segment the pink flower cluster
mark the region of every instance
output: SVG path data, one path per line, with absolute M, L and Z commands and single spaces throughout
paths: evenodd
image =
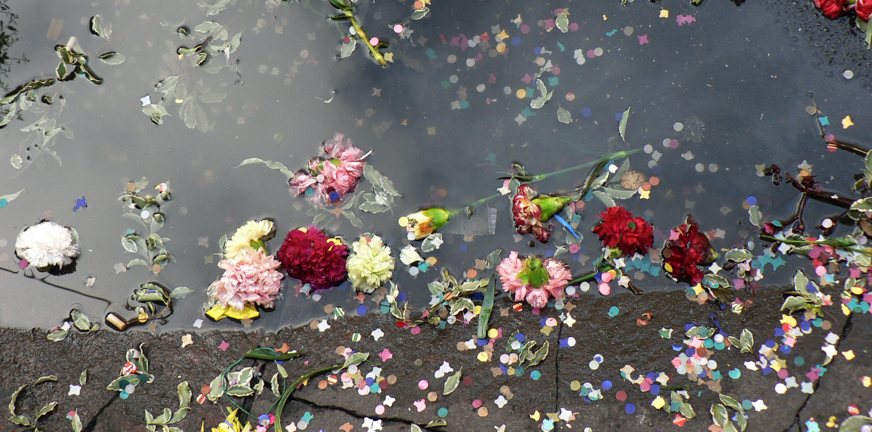
M 266 307 L 272 307 L 281 288 L 283 275 L 275 269 L 280 268 L 281 263 L 271 256 L 265 254 L 261 249 L 252 253 L 244 254 L 238 259 L 223 259 L 218 264 L 219 268 L 225 269 L 223 276 L 212 285 L 215 298 L 223 306 L 230 306 L 237 310 L 242 310 L 248 301 Z
M 289 180 L 290 192 L 292 196 L 305 195 L 312 204 L 320 207 L 332 203 L 340 203 L 348 194 L 353 192 L 363 173 L 364 161 L 365 156 L 361 150 L 353 146 L 352 141 L 340 133 L 336 133 L 333 139 L 323 143 L 321 150 L 321 156 L 310 160 L 306 169 L 298 171 L 293 178 Z
M 538 288 L 521 280 L 519 276 L 526 268 L 525 262 L 518 258 L 518 251 L 512 251 L 508 257 L 502 260 L 497 269 L 504 290 L 514 293 L 515 302 L 525 300 L 535 308 L 541 308 L 546 306 L 550 295 L 556 298 L 562 298 L 564 294 L 564 289 L 571 278 L 571 272 L 563 262 L 550 258 L 542 261 L 542 267 L 547 271 L 548 280 Z

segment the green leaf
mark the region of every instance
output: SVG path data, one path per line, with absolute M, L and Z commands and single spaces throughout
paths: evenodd
M 718 404 L 713 404 L 710 409 L 713 421 L 717 426 L 723 426 L 728 420 L 728 414 L 727 410 L 724 405 Z
M 726 421 L 724 425 L 723 426 L 722 432 L 738 432 L 738 431 L 735 427 L 730 421 Z
M 277 363 L 276 364 L 277 370 L 279 374 L 280 374 L 282 378 L 288 378 L 288 374 L 286 370 L 281 364 Z
M 123 63 L 127 59 L 124 55 L 113 52 L 109 52 L 98 55 L 98 57 L 103 63 L 111 65 L 118 65 Z
M 412 424 L 411 427 L 411 432 L 424 432 L 424 431 L 421 427 L 416 424 Z
M 73 432 L 81 432 L 83 428 L 83 426 L 80 418 L 77 412 L 75 410 L 71 419 L 71 425 Z
M 628 120 L 630 112 L 630 106 L 622 114 L 619 123 L 619 133 L 623 141 L 625 141 L 625 134 Z
M 752 206 L 748 209 L 750 223 L 756 227 L 760 228 L 761 222 L 762 214 L 757 205 L 756 204 Z
M 789 311 L 791 312 L 798 309 L 804 308 L 807 303 L 808 303 L 806 299 L 802 297 L 796 296 L 789 296 L 784 302 L 781 307 L 781 311 Z
M 35 417 L 34 420 L 36 422 L 42 417 L 53 411 L 58 404 L 58 402 L 52 402 L 47 405 L 43 407 L 37 412 Z
M 53 375 L 48 375 L 50 376 L 44 376 L 37 379 L 33 384 L 33 385 L 37 385 L 42 383 L 49 382 L 50 381 L 55 382 L 59 381 L 57 377 Z
M 603 192 L 598 190 L 594 190 L 596 191 L 592 191 L 592 194 L 602 202 L 605 206 L 610 207 L 614 207 L 617 205 L 613 199 L 610 196 Z
M 13 415 L 15 416 L 11 416 L 8 420 L 13 423 L 23 426 L 31 426 L 31 424 L 29 420 L 25 417 L 20 415 Z
M 872 417 L 865 416 L 859 415 L 849 417 L 842 422 L 837 432 L 860 432 L 863 425 L 872 424 Z M 857 20 L 858 22 L 861 20 Z
M 487 338 L 489 320 L 492 312 L 495 292 L 495 280 L 493 274 L 489 279 L 482 304 L 482 308 L 478 320 L 478 338 L 483 340 Z
M 419 20 L 427 16 L 430 11 L 429 7 L 424 7 L 420 9 L 417 9 L 411 14 L 410 19 L 413 20 Z
M 431 252 L 435 250 L 439 249 L 442 243 L 442 233 L 433 233 L 428 236 L 424 239 L 422 243 L 421 248 L 423 252 Z
M 449 377 L 444 384 L 443 395 L 446 396 L 450 394 L 455 391 L 459 384 L 462 372 L 462 367 L 457 372 Z
M 209 35 L 213 33 L 219 31 L 223 29 L 222 25 L 216 22 L 212 21 L 204 21 L 204 22 L 194 27 L 194 30 L 205 35 Z
M 129 385 L 137 386 L 140 382 L 140 378 L 138 374 L 131 375 L 127 375 L 118 377 L 115 379 L 107 386 L 107 390 L 122 391 L 123 389 L 120 385 L 121 381 L 126 381 Z
M 568 110 L 561 108 L 563 107 L 558 106 L 557 115 L 560 122 L 565 124 L 569 124 L 572 122 L 572 118 L 571 114 Z
M 565 11 L 558 14 L 555 20 L 555 24 L 558 29 L 563 33 L 567 33 L 569 29 L 569 23 L 567 14 Z
M 175 298 L 184 298 L 189 294 L 193 292 L 194 291 L 186 287 L 177 287 L 170 292 L 170 297 Z
M 71 311 L 70 315 L 73 321 L 74 326 L 81 331 L 90 331 L 92 326 L 90 320 L 86 315 L 82 314 L 79 310 L 74 308 Z
M 283 164 L 275 161 L 265 160 L 258 158 L 248 158 L 241 162 L 236 168 L 246 165 L 258 163 L 263 163 L 269 168 L 280 171 L 282 173 L 289 179 L 294 178 L 295 174 L 291 171 Z
M 342 368 L 346 368 L 352 365 L 358 365 L 367 360 L 369 356 L 369 353 L 362 353 L 358 352 L 351 355 L 343 364 Z
M 485 269 L 490 269 L 494 267 L 499 264 L 500 260 L 500 256 L 502 252 L 502 248 L 498 248 L 490 253 L 486 257 L 486 262 Z
M 224 394 L 225 384 L 223 378 L 224 378 L 223 374 L 220 374 L 210 382 L 210 391 L 207 395 L 208 400 L 214 402 Z
M 695 413 L 692 407 L 689 403 L 685 402 L 682 402 L 679 406 L 679 412 L 685 417 L 689 419 L 690 419 L 694 418 L 696 414 Z
M 8 408 L 11 415 L 14 416 L 16 415 L 16 407 L 17 399 L 22 391 L 24 390 L 27 384 L 21 386 L 12 394 L 11 399 L 8 405 Z
M 90 23 L 90 30 L 92 34 L 99 36 L 107 40 L 109 40 L 112 32 L 111 25 L 107 28 L 103 27 L 102 22 L 102 17 L 98 14 L 91 18 Z
M 79 378 L 79 382 L 81 386 L 85 386 L 87 383 L 88 374 L 88 370 L 86 367 L 81 373 Z
M 746 249 L 735 248 L 730 250 L 725 253 L 725 258 L 727 261 L 736 262 L 736 263 L 745 261 L 753 258 L 754 256 L 751 252 Z
M 754 339 L 753 335 L 749 329 L 743 329 L 741 336 L 741 344 L 742 348 L 741 352 L 752 352 L 754 344 Z
M 451 306 L 450 311 L 450 315 L 455 315 L 465 310 L 474 310 L 474 304 L 471 299 L 465 298 L 455 298 L 450 301 Z
M 273 375 L 273 376 L 270 381 L 270 388 L 273 393 L 277 398 L 281 398 L 282 394 L 280 387 L 278 377 L 279 379 L 279 374 L 278 372 Z
M 633 190 L 621 188 L 601 187 L 602 191 L 606 193 L 610 197 L 613 199 L 628 199 L 634 196 L 637 192 L 637 190 Z
M 189 407 L 192 397 L 192 392 L 189 385 L 187 381 L 184 381 L 179 384 L 177 388 L 177 392 L 179 397 L 179 409 L 181 409 Z
M 793 280 L 795 290 L 800 293 L 804 296 L 809 296 L 810 294 L 808 287 L 809 281 L 808 279 L 801 270 L 797 270 L 797 272 Z
M 719 394 L 719 398 L 724 405 L 737 411 L 742 411 L 743 409 L 739 403 L 733 398 L 727 395 Z
M 239 397 L 245 397 L 253 395 L 255 392 L 253 389 L 247 386 L 237 385 L 233 385 L 226 390 L 225 393 L 230 396 Z
M 528 367 L 532 367 L 536 366 L 548 356 L 550 343 L 546 340 L 540 348 L 535 353 L 530 360 Z
M 356 38 L 349 38 L 349 42 L 342 44 L 340 50 L 340 58 L 346 58 L 352 55 L 356 47 L 357 43 Z

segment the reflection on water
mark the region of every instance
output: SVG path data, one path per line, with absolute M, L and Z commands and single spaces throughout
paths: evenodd
M 795 197 L 756 176 L 755 165 L 776 162 L 793 167 L 806 159 L 832 188 L 850 184 L 841 165 L 857 163 L 848 155 L 827 153 L 806 107 L 813 104 L 832 120 L 865 112 L 855 83 L 826 78 L 771 20 L 767 5 L 708 1 L 700 8 L 678 3 L 664 14 L 659 5 L 638 1 L 621 8 L 619 1 L 569 5 L 565 34 L 555 23 L 561 2 L 454 3 L 430 5 L 430 15 L 394 31 L 415 10 L 410 2 L 359 2 L 357 15 L 370 36 L 388 39 L 394 63 L 382 68 L 360 47 L 347 58 L 337 59 L 348 24 L 325 19 L 335 12 L 328 2 L 218 1 L 203 9 L 190 1 L 162 8 L 140 2 L 42 3 L 8 2 L 23 32 L 11 51 L 31 61 L 2 70 L 8 88 L 55 75 L 59 60 L 54 46 L 75 37 L 90 66 L 104 81 L 98 86 L 80 77 L 38 91 L 53 98 L 52 105 L 36 100 L 0 131 L 0 195 L 25 191 L 0 211 L 0 266 L 13 267 L 14 240 L 19 230 L 44 218 L 77 228 L 83 249 L 75 273 L 47 280 L 113 301 L 116 312 L 139 284 L 154 280 L 170 288 L 189 287 L 193 292 L 175 301 L 175 313 L 164 328 L 190 328 L 202 314 L 206 287 L 222 273 L 217 266 L 218 240 L 250 219 L 273 218 L 279 234 L 267 246 L 274 253 L 287 231 L 313 222 L 308 202 L 288 196 L 286 176 L 260 165 L 236 166 L 249 157 L 281 162 L 294 172 L 317 153 L 318 144 L 342 131 L 363 151 L 374 150 L 367 162 L 392 181 L 400 193 L 394 211 L 375 215 L 356 211 L 364 230 L 331 213 L 322 223 L 328 233 L 354 240 L 362 231 L 380 234 L 397 253 L 407 241 L 396 218 L 430 204 L 454 208 L 492 194 L 503 184 L 495 179 L 518 161 L 537 174 L 585 163 L 616 150 L 644 149 L 630 157 L 632 169 L 658 181 L 645 200 L 635 196 L 623 204 L 654 223 L 656 245 L 691 212 L 719 249 L 756 243 L 747 217 L 748 197 L 755 197 L 766 218 L 792 213 Z M 493 200 L 474 219 L 444 231 L 445 245 L 429 255 L 458 275 L 497 248 L 552 255 L 562 236 L 542 245 L 513 235 L 506 199 Z M 135 225 L 117 199 L 129 182 L 143 178 L 171 182 L 173 194 L 160 235 L 174 258 L 155 276 L 147 266 L 125 267 L 137 255 L 126 252 L 121 240 Z M 4 272 L 0 276 L 0 324 L 53 327 L 75 306 L 99 321 L 106 312 L 102 303 Z M 372 299 L 357 300 L 347 283 L 322 294 L 319 300 L 294 295 L 296 281 L 286 280 L 283 299 L 252 326 L 270 328 L 305 323 L 339 306 L 349 313 L 380 309 Z M 586 271 L 600 249 L 590 230 L 603 206 L 597 199 L 588 202 L 577 232 L 588 234 L 577 252 L 564 255 L 575 273 Z M 412 303 L 423 307 L 430 298 L 425 282 L 437 278 L 434 270 L 413 277 L 399 263 L 395 278 Z M 582 183 L 585 170 L 536 184 L 541 192 L 566 192 Z M 646 290 L 684 289 L 665 279 L 638 270 L 634 283 Z M 767 266 L 762 284 L 784 283 L 791 272 L 785 265 L 774 272 Z M 91 17 L 100 14 L 109 39 L 90 33 Z M 530 103 L 540 95 L 537 77 L 552 96 L 539 110 Z M 618 119 L 630 107 L 624 140 L 618 133 Z M 858 124 L 842 134 L 868 136 L 868 125 Z M 240 328 L 227 319 L 202 328 Z M 73 209 L 83 196 L 88 207 Z

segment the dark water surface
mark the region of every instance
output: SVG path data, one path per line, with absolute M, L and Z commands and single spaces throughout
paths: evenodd
M 619 1 L 521 2 L 438 1 L 431 5 L 431 16 L 411 23 L 412 39 L 390 40 L 395 63 L 382 68 L 359 46 L 350 58 L 336 60 L 345 24 L 337 26 L 323 17 L 334 12 L 327 1 L 279 3 L 239 0 L 212 17 L 195 2 L 120 1 L 10 1 L 9 6 L 18 17 L 19 41 L 7 49 L 10 56 L 27 55 L 28 63 L 13 64 L 1 82 L 10 89 L 36 78 L 53 78 L 58 59 L 53 47 L 75 36 L 103 84 L 95 85 L 81 77 L 39 91 L 56 99 L 46 114 L 69 132 L 53 137 L 51 147 L 62 164 L 45 151 L 33 148 L 36 133 L 20 131 L 44 115 L 28 110 L 0 131 L 0 195 L 26 190 L 0 212 L 0 266 L 15 268 L 14 243 L 19 230 L 44 218 L 77 228 L 83 250 L 74 273 L 47 280 L 111 300 L 116 311 L 137 285 L 150 280 L 195 291 L 176 302 L 176 311 L 164 328 L 190 328 L 202 314 L 206 287 L 223 273 L 217 266 L 218 239 L 251 219 L 274 218 L 279 234 L 268 246 L 275 252 L 287 230 L 311 223 L 306 200 L 289 197 L 284 176 L 261 165 L 233 168 L 248 157 L 276 160 L 296 171 L 317 153 L 318 144 L 342 131 L 363 151 L 374 150 L 367 162 L 392 180 L 402 195 L 392 213 L 373 215 L 356 211 L 366 229 L 353 228 L 347 219 L 327 219 L 327 232 L 350 240 L 367 231 L 387 238 L 396 254 L 407 241 L 396 218 L 430 204 L 457 207 L 495 192 L 498 174 L 516 160 L 538 174 L 587 162 L 612 151 L 651 148 L 630 157 L 632 168 L 660 179 L 646 201 L 635 197 L 621 204 L 646 217 L 659 229 L 656 243 L 689 212 L 716 236 L 715 248 L 740 247 L 755 239 L 743 202 L 755 196 L 766 220 L 789 216 L 798 195 L 757 176 L 755 164 L 779 163 L 790 170 L 807 160 L 826 187 L 847 190 L 862 161 L 854 155 L 828 152 L 806 107 L 816 105 L 840 139 L 859 142 L 870 135 L 869 93 L 857 78 L 848 81 L 817 66 L 809 42 L 794 39 L 769 6 L 753 1 L 738 8 L 729 1 L 709 0 L 700 8 L 681 1 L 656 4 L 639 0 L 621 8 Z M 141 265 L 119 273 L 114 266 L 137 257 L 123 250 L 120 237 L 139 224 L 124 216 L 119 197 L 128 181 L 146 177 L 154 184 L 169 180 L 174 193 L 161 235 L 172 240 L 165 246 L 177 259 L 156 276 Z M 74 304 L 99 321 L 106 305 L 58 290 L 18 274 L 0 273 L 0 325 L 15 327 L 55 327 Z M 495 235 L 445 234 L 445 245 L 431 255 L 457 275 L 496 248 L 551 254 L 562 237 L 532 248 L 514 238 L 505 198 L 490 202 L 497 215 Z M 347 284 L 322 294 L 320 300 L 294 295 L 295 280 L 286 280 L 283 298 L 252 327 L 277 328 L 325 316 L 324 306 L 336 305 L 353 315 L 360 304 Z M 206 19 L 225 25 L 230 35 L 243 31 L 239 48 L 225 60 L 215 55 L 201 69 L 176 55 L 176 48 L 199 43 L 174 32 L 180 24 L 192 29 Z M 201 104 L 206 120 L 182 119 L 180 104 L 172 103 L 162 125 L 154 125 L 142 111 L 141 97 L 161 100 L 153 86 L 169 75 L 181 75 L 188 92 L 221 101 Z M 360 1 L 357 13 L 371 36 L 397 39 L 391 27 L 413 13 L 412 1 Z M 587 234 L 580 255 L 570 258 L 574 273 L 585 272 L 600 246 L 590 231 L 603 204 L 590 200 L 578 231 Z M 553 97 L 542 109 L 529 111 L 530 98 L 518 99 L 517 90 L 536 87 L 521 80 L 539 71 L 538 57 L 558 68 L 541 75 Z M 399 261 L 395 279 L 414 305 L 424 306 L 429 299 L 426 282 L 437 277 L 435 269 L 413 279 Z M 566 191 L 582 183 L 586 170 L 537 184 L 540 192 Z M 802 261 L 790 258 L 776 273 L 768 265 L 761 285 L 783 284 Z M 556 8 L 568 8 L 574 31 L 547 30 L 538 22 L 553 19 Z M 113 28 L 109 41 L 88 33 L 89 19 L 97 13 Z M 635 281 L 645 290 L 685 289 L 661 276 Z M 113 50 L 127 58 L 120 66 L 101 63 L 96 55 Z M 624 143 L 615 116 L 630 107 L 631 111 Z M 813 205 L 808 224 L 837 210 Z M 459 43 L 484 33 L 491 40 L 470 48 Z M 506 30 L 506 52 L 497 54 L 495 36 Z M 242 328 L 238 322 L 204 323 L 203 328 Z M 558 123 L 558 106 L 571 112 L 572 124 Z M 19 170 L 9 163 L 16 153 L 26 159 Z M 849 114 L 856 125 L 843 130 L 840 120 Z M 77 199 L 85 196 L 89 207 L 72 211 Z M 677 16 L 692 16 L 695 21 L 679 26 Z M 364 305 L 372 312 L 379 306 L 368 299 Z M 83 283 L 89 276 L 97 278 L 92 288 Z M 213 75 L 207 69 L 227 64 Z

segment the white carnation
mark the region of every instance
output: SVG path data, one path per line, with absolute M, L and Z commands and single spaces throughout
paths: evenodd
M 17 237 L 15 246 L 17 255 L 22 259 L 27 260 L 30 264 L 40 268 L 56 265 L 63 266 L 67 258 L 73 258 L 77 256 L 79 251 L 78 240 L 71 229 L 50 221 L 45 221 L 24 229 Z

